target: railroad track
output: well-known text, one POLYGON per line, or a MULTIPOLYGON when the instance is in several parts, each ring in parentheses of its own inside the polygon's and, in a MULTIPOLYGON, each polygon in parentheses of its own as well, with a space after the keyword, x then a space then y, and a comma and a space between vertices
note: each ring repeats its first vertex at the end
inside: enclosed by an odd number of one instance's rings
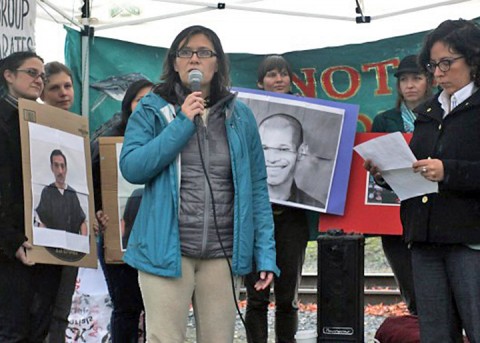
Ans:
MULTIPOLYGON (((386 304, 394 304, 401 301, 400 293, 396 284, 393 273, 364 273, 364 305, 370 304, 372 305, 381 303, 386 304)), ((302 280, 299 289, 299 298, 302 303, 317 303, 317 273, 304 273, 302 276, 302 280)), ((240 296, 241 300, 245 298, 245 288, 242 286, 240 296)))

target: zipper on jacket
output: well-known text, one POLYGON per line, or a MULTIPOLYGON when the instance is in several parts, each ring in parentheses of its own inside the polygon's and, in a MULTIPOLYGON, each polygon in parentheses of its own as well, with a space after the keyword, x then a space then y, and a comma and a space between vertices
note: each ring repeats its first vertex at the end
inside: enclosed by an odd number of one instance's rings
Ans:
MULTIPOLYGON (((202 239, 201 256, 203 257, 207 252, 208 235, 209 223, 209 219, 211 204, 210 190, 206 175, 204 175, 204 201, 205 207, 204 211, 202 239)), ((203 119, 202 122, 201 131, 202 133, 200 142, 204 147, 198 147, 202 149, 202 154, 204 161, 205 171, 208 175, 210 163, 209 154, 209 144, 208 139, 207 126, 203 124, 203 119)))
POLYGON ((238 255, 240 250, 239 245, 240 245, 238 235, 236 228, 242 227, 240 212, 240 208, 239 201, 235 200, 241 198, 242 189, 238 186, 237 165, 238 161, 234 157, 238 155, 243 156, 242 144, 237 145, 241 152, 236 154, 236 145, 231 143, 235 139, 239 142, 241 142, 240 134, 237 131, 236 125, 234 124, 232 116, 225 121, 227 141, 229 147, 230 158, 232 171, 232 177, 234 192, 234 196, 233 200, 234 204, 233 223, 233 232, 232 253, 231 262, 233 270, 237 270, 240 268, 238 255))
MULTIPOLYGON (((237 265, 239 260, 238 255, 240 250, 239 246, 239 242, 238 235, 236 231, 236 227, 241 227, 240 216, 239 203, 235 200, 240 198, 240 193, 243 191, 238 187, 237 174, 237 167, 235 158, 231 157, 232 174, 232 178, 234 190, 234 196, 233 200, 234 204, 233 223, 233 232, 232 253, 231 262, 233 270, 236 270, 240 267, 237 265)), ((234 148, 229 144, 229 150, 231 156, 235 156, 234 152, 234 148)), ((231 125, 232 131, 235 131, 232 123, 231 125)), ((227 138, 229 133, 227 128, 227 138)))

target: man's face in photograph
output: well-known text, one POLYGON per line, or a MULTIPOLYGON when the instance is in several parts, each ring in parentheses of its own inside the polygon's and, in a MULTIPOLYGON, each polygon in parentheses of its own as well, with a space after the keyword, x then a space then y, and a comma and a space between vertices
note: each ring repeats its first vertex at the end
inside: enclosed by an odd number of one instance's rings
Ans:
POLYGON ((267 183, 272 186, 279 185, 292 179, 294 173, 297 156, 297 143, 295 138, 296 132, 295 128, 284 118, 275 116, 266 120, 260 125, 259 130, 265 157, 267 173, 267 183))
POLYGON ((62 155, 56 155, 51 158, 53 159, 52 160, 51 169, 55 177, 55 183, 62 186, 65 184, 67 169, 65 161, 62 155))

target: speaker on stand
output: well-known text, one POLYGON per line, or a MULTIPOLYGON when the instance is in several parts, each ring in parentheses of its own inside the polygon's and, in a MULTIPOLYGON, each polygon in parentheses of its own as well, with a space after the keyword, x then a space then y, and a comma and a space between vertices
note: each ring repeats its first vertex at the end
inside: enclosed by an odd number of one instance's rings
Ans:
POLYGON ((329 230, 327 233, 318 237, 318 262, 317 325, 318 343, 330 342, 339 343, 364 343, 364 306, 363 302, 364 284, 364 235, 346 234, 341 230, 329 230))

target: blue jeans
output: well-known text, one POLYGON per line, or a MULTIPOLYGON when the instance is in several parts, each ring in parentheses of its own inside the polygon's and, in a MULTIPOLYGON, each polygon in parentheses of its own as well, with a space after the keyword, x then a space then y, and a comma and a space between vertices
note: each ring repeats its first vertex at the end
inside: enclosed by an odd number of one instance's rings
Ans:
POLYGON ((110 323, 110 328, 112 343, 138 343, 140 333, 139 330, 139 322, 141 313, 144 309, 143 302, 138 282, 138 271, 126 264, 106 264, 104 260, 103 251, 103 243, 100 239, 99 250, 99 259, 102 267, 113 306, 110 323))
POLYGON ((462 327, 471 343, 480 343, 480 251, 471 249, 461 244, 440 244, 414 243, 412 247, 412 261, 417 308, 420 324, 421 343, 458 343, 463 342, 462 335, 462 327))

